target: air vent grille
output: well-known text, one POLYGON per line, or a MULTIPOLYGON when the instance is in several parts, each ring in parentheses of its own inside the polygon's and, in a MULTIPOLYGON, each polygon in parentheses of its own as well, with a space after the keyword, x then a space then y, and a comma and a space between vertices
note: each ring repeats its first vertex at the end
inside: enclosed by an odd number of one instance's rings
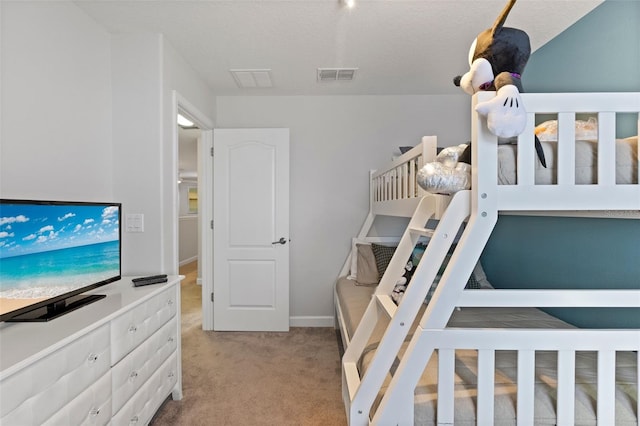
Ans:
POLYGON ((354 79, 356 72, 358 68, 317 68, 317 77, 318 81, 350 81, 354 79))
POLYGON ((268 88, 273 87, 271 76, 271 69, 231 69, 230 72, 239 88, 268 88))

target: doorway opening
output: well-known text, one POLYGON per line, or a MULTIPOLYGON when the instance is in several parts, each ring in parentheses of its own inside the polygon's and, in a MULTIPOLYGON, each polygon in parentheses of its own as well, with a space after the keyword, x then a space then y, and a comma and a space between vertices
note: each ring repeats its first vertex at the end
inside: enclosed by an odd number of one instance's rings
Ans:
POLYGON ((200 309, 193 312, 190 321, 201 323, 203 330, 213 330, 213 304, 209 296, 213 291, 213 282, 212 231, 210 225, 212 218, 212 158, 210 154, 212 143, 213 124, 209 118, 204 115, 178 93, 173 91, 174 154, 175 178, 176 183, 174 193, 174 248, 175 270, 186 277, 183 282, 186 286, 194 280, 195 287, 185 291, 183 298, 190 298, 190 304, 197 307, 199 298, 200 309), (191 121, 180 125, 177 121, 178 115, 191 121))
POLYGON ((200 253, 200 230, 198 188, 198 144, 200 143, 202 131, 194 123, 178 113, 177 117, 178 131, 178 255, 179 274, 185 277, 181 284, 182 304, 182 319, 183 327, 191 327, 201 325, 202 315, 202 286, 200 253))

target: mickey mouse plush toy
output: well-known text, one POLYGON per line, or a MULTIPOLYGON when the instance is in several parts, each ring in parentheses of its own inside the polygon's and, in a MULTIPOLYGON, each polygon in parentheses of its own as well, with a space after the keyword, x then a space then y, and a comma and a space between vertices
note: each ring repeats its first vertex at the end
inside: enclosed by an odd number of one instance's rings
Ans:
POLYGON ((521 77, 531 52, 528 34, 519 29, 504 27, 503 25, 516 0, 510 0, 492 27, 480 33, 472 44, 469 54, 470 70, 462 76, 457 76, 454 80, 454 84, 460 87, 467 93, 471 95, 479 91, 497 90, 496 97, 491 100, 477 105, 476 111, 487 118, 487 123, 490 131, 498 137, 507 138, 517 136, 524 130, 526 123, 526 112, 520 94, 523 90, 521 81, 521 77))
MULTIPOLYGON (((454 84, 460 87, 467 93, 472 95, 479 91, 496 91, 496 95, 492 100, 477 104, 476 111, 481 115, 487 117, 487 124, 490 131, 503 140, 518 136, 526 126, 526 111, 520 94, 523 90, 521 77, 531 52, 529 38, 526 32, 518 29, 503 26, 506 19, 516 0, 509 0, 492 27, 480 33, 472 44, 469 53, 470 70, 465 75, 454 77, 454 84)), ((463 188, 446 188, 442 189, 443 176, 435 176, 434 173, 440 173, 447 168, 435 163, 428 163, 429 168, 421 170, 418 179, 421 186, 429 192, 454 192, 463 188)), ((453 180, 460 182, 466 180, 456 174, 470 173, 470 168, 458 167, 458 170, 445 170, 453 180)), ((471 150, 469 144, 457 158, 458 163, 471 164, 471 150)), ((547 167, 540 142, 535 138, 536 150, 542 165, 547 167)), ((450 159, 452 154, 447 150, 444 155, 450 159)), ((466 184, 470 186, 470 178, 466 184)))

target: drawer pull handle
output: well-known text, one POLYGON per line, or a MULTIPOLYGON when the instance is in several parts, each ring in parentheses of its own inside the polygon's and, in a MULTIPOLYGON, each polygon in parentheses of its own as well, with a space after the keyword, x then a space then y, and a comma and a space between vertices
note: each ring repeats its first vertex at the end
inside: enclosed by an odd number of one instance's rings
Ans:
POLYGON ((92 410, 91 408, 90 415, 92 417, 97 417, 99 415, 100 411, 100 409, 98 408, 93 408, 92 410))
POLYGON ((131 325, 128 330, 130 334, 131 333, 135 333, 137 331, 137 327, 135 325, 131 325))
POLYGON ((98 359, 98 355, 96 354, 90 354, 87 360, 90 364, 95 363, 98 359))
POLYGON ((138 373, 135 371, 134 371, 130 373, 129 379, 130 381, 134 381, 138 376, 138 373))
POLYGON ((138 423, 138 416, 135 416, 131 418, 129 423, 130 425, 134 425, 138 423))

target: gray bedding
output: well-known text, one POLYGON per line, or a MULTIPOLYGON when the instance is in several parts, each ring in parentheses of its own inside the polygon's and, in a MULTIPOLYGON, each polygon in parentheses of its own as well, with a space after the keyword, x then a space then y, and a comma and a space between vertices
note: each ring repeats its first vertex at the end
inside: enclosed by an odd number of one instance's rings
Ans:
MULTIPOLYGON (((616 140, 616 184, 630 184, 638 182, 638 148, 637 137, 616 140)), ((575 184, 597 184, 598 166, 598 145, 596 141, 577 140, 575 147, 575 184)), ((535 183, 540 185, 557 184, 557 166, 558 162, 557 149, 557 142, 549 141, 542 141, 541 144, 544 150, 547 168, 543 167, 537 159, 535 169, 535 183)), ((504 144, 498 146, 498 180, 501 185, 512 185, 517 183, 516 162, 517 146, 512 144, 504 144)))
MULTIPOLYGON (((447 327, 526 328, 572 328, 572 326, 535 308, 465 308, 455 311, 447 327)), ((475 425, 477 373, 476 364, 477 355, 475 350, 456 350, 455 403, 455 425, 475 425)), ((515 425, 517 354, 513 351, 497 351, 496 356, 495 425, 515 425)), ((535 419, 535 425, 556 425, 556 407, 555 382, 557 375, 556 352, 536 352, 535 419)), ((617 352, 617 381, 616 426, 637 425, 637 353, 617 352)), ((596 420, 596 353, 579 351, 576 355, 576 425, 596 425, 596 420)), ((338 281, 336 289, 348 332, 352 336, 376 287, 356 285, 354 281, 343 278, 338 281)), ((421 425, 436 425, 437 383, 437 352, 428 363, 415 392, 415 423, 421 425)), ((360 361, 361 375, 366 370, 386 326, 381 322, 374 331, 360 361)), ((400 357, 406 347, 406 342, 402 347, 400 357)), ((383 390, 391 378, 387 377, 383 390)))

